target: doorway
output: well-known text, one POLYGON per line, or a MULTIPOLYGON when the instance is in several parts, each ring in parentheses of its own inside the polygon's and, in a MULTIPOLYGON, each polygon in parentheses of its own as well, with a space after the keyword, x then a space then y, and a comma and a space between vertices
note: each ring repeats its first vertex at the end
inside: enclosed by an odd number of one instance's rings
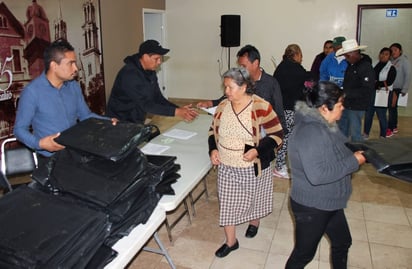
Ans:
MULTIPOLYGON (((410 31, 410 27, 412 24, 412 4, 380 4, 378 5, 358 5, 357 39, 360 44, 369 46, 365 49, 365 53, 371 56, 374 66, 377 62, 380 49, 384 47, 389 47, 391 44, 396 42, 402 45, 403 54, 407 56, 410 61, 412 61, 412 31, 410 31)), ((412 116, 412 82, 409 89, 408 103, 406 107, 399 107, 398 110, 400 116, 412 116)))
MULTIPOLYGON (((165 22, 165 10, 147 9, 143 9, 143 40, 153 39, 158 41, 162 46, 167 48, 165 22)), ((166 61, 169 56, 163 56, 163 62, 157 71, 158 79, 159 86, 163 95, 167 98, 166 75, 167 66, 166 61)))

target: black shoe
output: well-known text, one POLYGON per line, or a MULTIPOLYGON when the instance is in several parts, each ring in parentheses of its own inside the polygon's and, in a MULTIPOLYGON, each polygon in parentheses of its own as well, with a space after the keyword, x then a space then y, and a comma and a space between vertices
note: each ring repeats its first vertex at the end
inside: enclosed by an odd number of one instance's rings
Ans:
POLYGON ((251 238, 255 237, 258 231, 258 227, 253 225, 249 225, 246 231, 245 236, 245 237, 250 238, 251 238))
POLYGON ((236 239, 236 243, 233 246, 229 247, 226 243, 221 246, 215 253, 215 256, 221 258, 227 256, 230 252, 235 250, 239 248, 239 244, 237 240, 236 239))

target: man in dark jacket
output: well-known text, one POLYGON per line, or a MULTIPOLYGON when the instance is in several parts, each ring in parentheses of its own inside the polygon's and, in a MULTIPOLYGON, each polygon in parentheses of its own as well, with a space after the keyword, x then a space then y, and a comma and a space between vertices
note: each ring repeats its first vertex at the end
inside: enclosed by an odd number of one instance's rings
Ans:
POLYGON ((337 56, 344 55, 346 60, 349 64, 345 73, 343 85, 343 90, 345 94, 344 105, 345 109, 338 123, 340 129, 345 136, 349 137, 352 141, 356 142, 364 140, 361 134, 362 119, 369 104, 374 90, 375 80, 375 73, 371 63, 371 58, 365 54, 361 54, 360 50, 367 47, 358 45, 357 41, 352 39, 353 40, 347 40, 342 43, 342 48, 338 50, 336 54, 337 56))
POLYGON ((277 79, 265 72, 265 70, 260 66, 261 58, 260 54, 256 47, 250 45, 246 45, 239 50, 237 54, 237 61, 238 65, 243 67, 247 69, 249 73, 252 80, 255 84, 255 94, 261 97, 270 103, 272 107, 276 113, 281 123, 284 132, 286 132, 286 122, 283 107, 283 102, 281 90, 280 86, 277 79))
POLYGON ((147 40, 140 45, 138 53, 127 57, 124 60, 125 64, 119 72, 116 77, 108 103, 107 108, 107 115, 114 117, 120 120, 138 123, 144 123, 147 112, 148 113, 166 116, 177 116, 182 118, 187 121, 190 121, 197 117, 198 113, 188 105, 180 108, 166 99, 162 94, 159 87, 156 71, 160 65, 163 57, 170 50, 162 47, 157 40, 147 40))

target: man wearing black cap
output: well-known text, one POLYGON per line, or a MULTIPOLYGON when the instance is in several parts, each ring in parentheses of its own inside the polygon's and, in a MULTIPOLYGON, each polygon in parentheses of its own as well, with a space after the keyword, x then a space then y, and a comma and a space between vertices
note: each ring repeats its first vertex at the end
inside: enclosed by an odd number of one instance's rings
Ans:
POLYGON ((125 64, 117 75, 111 93, 108 104, 106 113, 120 120, 138 123, 144 123, 147 112, 148 113, 166 116, 177 116, 182 118, 187 121, 190 121, 197 117, 198 113, 189 105, 180 108, 166 99, 162 94, 159 87, 156 71, 160 65, 163 57, 170 50, 162 47, 157 40, 147 40, 140 45, 138 53, 127 57, 124 60, 125 64))

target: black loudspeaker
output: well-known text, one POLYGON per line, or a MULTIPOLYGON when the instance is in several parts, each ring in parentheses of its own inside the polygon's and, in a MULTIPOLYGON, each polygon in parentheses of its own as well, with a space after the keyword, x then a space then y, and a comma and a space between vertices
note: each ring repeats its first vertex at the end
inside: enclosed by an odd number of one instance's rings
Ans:
POLYGON ((221 18, 221 46, 224 47, 233 47, 240 46, 240 15, 222 15, 221 18))

